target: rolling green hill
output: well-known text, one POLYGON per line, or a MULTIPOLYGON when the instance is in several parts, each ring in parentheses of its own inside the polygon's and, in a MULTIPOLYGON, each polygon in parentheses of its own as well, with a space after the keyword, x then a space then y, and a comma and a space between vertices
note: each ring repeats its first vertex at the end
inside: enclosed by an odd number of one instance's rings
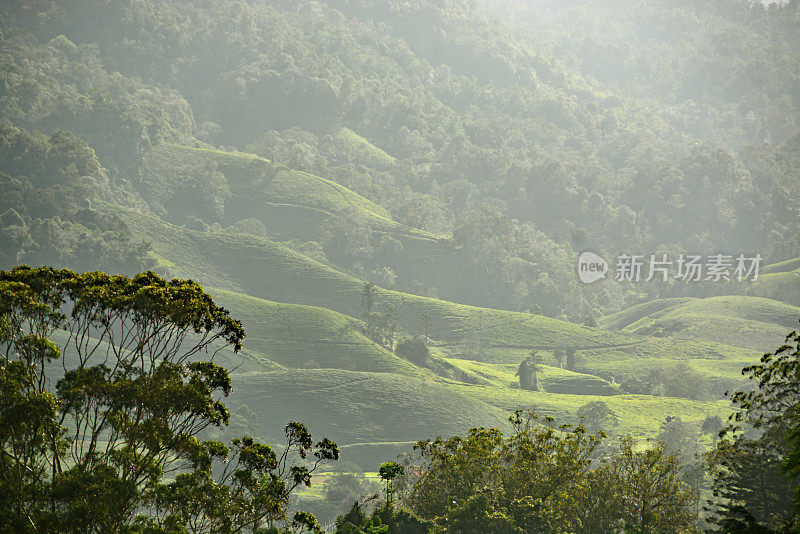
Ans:
POLYGON ((361 463, 363 468, 375 468, 369 463, 378 458, 393 458, 398 451, 410 451, 409 440, 462 434, 471 427, 482 426, 506 427, 508 416, 516 409, 529 410, 553 417, 558 421, 576 424, 575 411, 584 404, 599 400, 604 402, 619 416, 619 424, 608 431, 615 435, 630 434, 639 438, 651 437, 658 432, 660 422, 667 416, 675 416, 698 425, 708 414, 726 417, 729 412, 726 402, 706 402, 641 395, 587 395, 524 391, 507 387, 434 381, 383 373, 365 373, 335 370, 293 370, 281 372, 254 372, 233 374, 235 389, 229 401, 230 406, 245 406, 259 416, 248 431, 268 439, 278 439, 280 427, 293 420, 303 420, 315 434, 327 436, 342 445, 348 460, 361 463))
POLYGON ((381 149, 375 146, 366 139, 353 131, 345 127, 340 127, 334 130, 332 137, 332 142, 343 150, 342 151, 350 155, 354 163, 377 169, 388 169, 396 164, 396 159, 381 149))
MULTIPOLYGON (((113 213, 125 221, 133 234, 149 241, 155 256, 172 275, 195 279, 207 286, 234 291, 273 301, 325 307, 355 318, 363 315, 361 300, 362 281, 332 269, 270 240, 249 235, 196 231, 166 223, 156 218, 109 204, 102 204, 101 209, 113 213)), ((430 315, 429 335, 434 341, 454 354, 470 350, 489 359, 515 356, 518 351, 564 347, 584 349, 625 345, 637 342, 638 338, 625 334, 618 334, 532 314, 474 307, 403 293, 381 289, 377 298, 378 309, 387 304, 396 305, 401 327, 409 333, 422 333, 422 315, 430 315)))
MULTIPOLYGON (((755 387, 741 372, 781 344, 800 317, 800 21, 800 0, 677 2, 474 0, 187 1, 93 0, 82 2, 15 1, 0 11, 0 266, 25 264, 130 274, 152 269, 160 275, 198 281, 247 331, 241 352, 219 345, 186 357, 213 360, 230 370, 229 427, 204 429, 198 439, 254 436, 281 450, 284 424, 296 420, 340 444, 343 459, 371 471, 421 439, 463 434, 476 425, 509 429, 508 416, 521 409, 552 417, 546 424, 579 423, 577 413, 589 403, 604 403, 616 417, 602 423, 611 439, 631 434, 639 451, 680 417, 668 444, 683 452, 681 477, 695 486, 695 509, 661 515, 670 520, 708 519, 698 506, 712 482, 700 470, 696 444, 711 445, 708 416, 727 417, 733 408, 724 392, 755 387), (705 253, 756 252, 768 262, 753 284, 642 282, 581 283, 575 264, 584 249, 610 259, 614 253, 705 253), (536 391, 522 390, 517 372, 535 357, 536 391), (363 294, 372 280, 379 286, 367 306, 363 294)), ((140 440, 139 424, 164 431, 162 402, 132 404, 136 417, 120 419, 113 396, 144 392, 154 400, 196 404, 205 387, 226 386, 218 373, 186 366, 186 397, 172 368, 165 368, 166 388, 145 378, 104 387, 102 367, 59 383, 80 351, 74 343, 47 374, 46 389, 61 393, 68 439, 83 444, 84 382, 103 394, 92 400, 109 432, 140 440)), ((44 510, 26 518, 71 522, 80 515, 80 496, 49 490, 85 486, 122 470, 124 479, 144 463, 116 454, 138 451, 136 443, 75 464, 93 468, 37 477, 30 493, 24 476, 14 493, 44 510), (44 494, 63 503, 40 503, 44 494)), ((497 520, 556 525, 576 509, 557 514, 493 501, 497 520)), ((151 350, 153 337, 144 332, 110 347, 98 341, 88 364, 111 362, 118 352, 151 350)), ((467 494, 435 519, 438 526, 460 521, 476 502, 467 494)), ((629 504, 639 489, 621 485, 613 504, 629 504)), ((42 340, 22 338, 17 352, 24 361, 42 340)), ((103 303, 120 304, 111 284, 100 289, 103 303)), ((204 321, 231 331, 229 323, 213 312, 204 321)), ((317 485, 305 497, 335 500, 317 485)), ((27 504, 9 525, 24 524, 27 504)), ((53 341, 66 345, 67 334, 57 330, 53 341)))
POLYGON ((523 409, 533 410, 542 415, 548 415, 560 422, 578 423, 575 416, 576 409, 589 402, 598 401, 604 402, 619 416, 620 422, 619 426, 609 429, 611 434, 622 435, 628 434, 641 438, 651 437, 657 434, 661 422, 668 416, 676 416, 686 421, 698 423, 708 415, 721 415, 724 419, 730 411, 727 402, 704 402, 678 398, 643 395, 618 395, 614 396, 580 395, 525 391, 493 386, 459 385, 451 385, 452 390, 474 397, 494 406, 507 410, 523 409))
MULTIPOLYGON (((473 307, 393 291, 379 290, 377 309, 388 302, 397 306, 400 326, 407 333, 418 334, 423 331, 422 316, 430 316, 428 335, 444 357, 517 365, 533 350, 541 350, 548 365, 557 366, 552 356, 553 349, 568 347, 577 349, 577 371, 607 380, 638 376, 660 366, 684 362, 708 378, 713 390, 721 392, 741 383, 740 369, 755 361, 762 351, 773 349, 774 341, 790 330, 795 308, 772 301, 745 297, 709 299, 675 299, 638 306, 602 320, 601 325, 622 329, 622 332, 589 328, 537 315, 473 307), (672 318, 685 316, 686 335, 658 330, 654 321, 674 308, 672 318), (755 348, 754 340, 736 337, 747 312, 761 318, 763 325, 752 322, 751 328, 765 328, 755 348), (719 331, 713 318, 704 323, 705 329, 692 325, 691 311, 701 316, 710 314, 709 309, 728 322, 726 331, 719 331), (631 324, 648 325, 647 332, 640 332, 631 324)), ((352 317, 362 317, 361 292, 362 282, 266 239, 248 235, 196 231, 171 225, 152 217, 110 205, 103 205, 105 209, 121 217, 136 235, 148 237, 154 252, 173 275, 195 279, 209 286, 273 301, 321 307, 352 317)), ((344 358, 337 364, 349 369, 353 368, 344 358)))
POLYGON ((796 306, 800 306, 800 257, 791 260, 769 265, 763 268, 759 278, 749 287, 748 294, 778 300, 796 306))
POLYGON ((741 368, 754 362, 790 325, 797 311, 793 306, 755 297, 720 297, 708 299, 670 299, 637 306, 599 321, 605 329, 584 327, 536 315, 475 307, 379 289, 376 310, 389 303, 398 307, 401 328, 407 333, 421 333, 423 315, 430 316, 428 331, 436 355, 463 373, 459 380, 443 378, 416 367, 370 342, 359 332, 362 282, 265 238, 210 230, 204 232, 172 225, 155 218, 105 203, 100 207, 122 218, 135 235, 148 236, 155 257, 175 276, 188 277, 210 286, 213 296, 243 320, 248 336, 246 348, 268 360, 292 369, 276 372, 251 367, 236 378, 242 381, 233 400, 268 418, 258 423, 265 435, 294 417, 310 423, 315 431, 337 436, 363 459, 397 451, 400 444, 430 435, 460 432, 471 424, 501 425, 513 409, 534 409, 568 422, 578 407, 593 400, 604 400, 624 421, 610 432, 652 436, 664 416, 675 415, 695 423, 710 414, 725 414, 727 404, 625 393, 618 384, 683 362, 705 379, 714 398, 742 384, 741 368), (544 392, 530 392, 512 388, 516 367, 534 349, 545 358, 540 381, 544 392), (577 349, 575 371, 564 370, 556 362, 553 350, 568 347, 577 349))
POLYGON ((277 303, 233 292, 208 288, 209 292, 218 303, 234 311, 237 318, 242 321, 247 333, 247 347, 273 361, 290 368, 324 368, 387 373, 425 378, 433 376, 430 372, 415 366, 374 343, 362 334, 363 325, 355 319, 327 309, 301 305, 277 303))
POLYGON ((778 301, 764 298, 739 296, 720 296, 700 299, 671 299, 651 301, 605 318, 600 322, 601 326, 626 332, 658 337, 670 337, 719 343, 763 351, 779 346, 787 333, 795 327, 800 313, 800 308, 778 301))
MULTIPOLYGON (((539 377, 539 384, 545 392, 588 395, 616 395, 620 393, 618 386, 614 386, 607 381, 597 376, 570 371, 556 366, 542 365, 539 377)), ((516 373, 518 365, 512 364, 493 364, 460 359, 449 359, 448 361, 455 365, 488 381, 491 385, 509 388, 518 387, 519 382, 516 373)))
MULTIPOLYGON (((225 151, 210 147, 201 147, 199 143, 197 147, 168 144, 161 144, 149 153, 140 172, 140 189, 144 198, 159 216, 169 221, 183 223, 190 215, 209 222, 217 221, 227 226, 249 217, 262 220, 270 234, 282 239, 310 239, 318 237, 327 220, 334 215, 353 215, 363 220, 376 231, 408 239, 437 240, 441 237, 395 222, 385 209, 341 185, 327 179, 291 169, 255 155, 236 151, 225 151), (196 201, 187 206, 186 196, 196 201)), ((369 158, 381 160, 389 157, 349 130, 341 129, 334 138, 369 158)))
POLYGON ((335 370, 294 370, 290 371, 236 374, 232 377, 236 388, 230 400, 231 405, 243 404, 259 414, 259 426, 253 430, 254 434, 275 435, 288 421, 303 420, 315 434, 327 436, 343 445, 359 443, 398 442, 462 433, 474 426, 488 425, 495 426, 504 424, 507 414, 504 410, 486 403, 472 395, 460 393, 456 388, 440 382, 384 373, 369 373, 335 370))

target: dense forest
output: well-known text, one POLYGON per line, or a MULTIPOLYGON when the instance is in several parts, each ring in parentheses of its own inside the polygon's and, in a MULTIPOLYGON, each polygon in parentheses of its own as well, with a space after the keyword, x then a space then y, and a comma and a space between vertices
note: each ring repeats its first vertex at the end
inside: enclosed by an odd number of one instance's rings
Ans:
MULTIPOLYGON (((400 289, 479 305, 538 311, 579 321, 584 315, 617 310, 642 297, 627 287, 581 288, 572 276, 572 251, 589 247, 610 253, 678 251, 759 252, 772 262, 798 256, 798 50, 796 2, 777 8, 722 1, 669 8, 655 1, 629 13, 625 3, 579 4, 570 9, 489 4, 529 24, 508 27, 470 4, 336 2, 262 3, 118 2, 18 3, 3 10, 3 90, 0 107, 9 132, 3 135, 3 166, 10 179, 6 194, 25 195, 27 181, 42 192, 76 182, 30 166, 36 150, 51 150, 39 136, 67 130, 95 151, 103 171, 82 168, 92 162, 74 162, 80 177, 106 174, 119 201, 184 225, 189 217, 227 227, 240 221, 229 177, 210 166, 166 194, 193 198, 193 210, 172 210, 152 176, 143 175, 142 160, 153 147, 166 142, 233 148, 257 154, 282 165, 328 178, 385 207, 396 221, 443 237, 440 247, 392 241, 356 213, 338 213, 331 234, 317 237, 318 251, 338 268, 400 289)), ((76 224, 93 231, 111 268, 120 268, 115 247, 125 236, 107 236, 71 217, 74 209, 57 224, 69 249, 76 224)), ((660 297, 686 294, 685 287, 645 288, 660 297)), ((34 211, 20 216, 49 219, 34 211)))
POLYGON ((0 424, 0 528, 23 532, 338 532, 344 534, 388 532, 793 532, 797 460, 797 334, 800 300, 800 2, 613 0, 295 0, 20 0, 0 8, 0 424), (693 256, 733 260, 724 276, 688 278, 676 260, 654 277, 657 259, 693 256), (609 263, 604 281, 582 283, 577 258, 586 250, 609 263), (615 275, 615 257, 643 257, 642 279, 615 275), (744 280, 733 271, 736 257, 760 258, 760 269, 744 280))

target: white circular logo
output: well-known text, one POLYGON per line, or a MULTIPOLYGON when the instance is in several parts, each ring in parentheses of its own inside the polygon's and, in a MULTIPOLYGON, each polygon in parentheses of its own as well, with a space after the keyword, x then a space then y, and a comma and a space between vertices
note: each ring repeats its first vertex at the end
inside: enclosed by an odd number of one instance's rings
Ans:
POLYGON ((593 252, 586 251, 581 253, 578 259, 578 275, 581 282, 588 284, 603 279, 608 271, 608 265, 604 259, 593 252))

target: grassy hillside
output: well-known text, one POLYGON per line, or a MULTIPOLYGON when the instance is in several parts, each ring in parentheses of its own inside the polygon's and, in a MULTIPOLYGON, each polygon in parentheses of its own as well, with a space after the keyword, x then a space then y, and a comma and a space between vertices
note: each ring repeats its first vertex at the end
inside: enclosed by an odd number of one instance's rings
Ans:
POLYGON ((414 366, 370 342, 360 332, 362 281, 337 271, 270 240, 247 234, 194 230, 166 223, 156 218, 105 203, 100 208, 122 218, 135 236, 148 237, 155 258, 174 276, 192 278, 211 288, 215 298, 243 320, 248 334, 246 348, 264 359, 291 369, 266 372, 252 365, 237 375, 232 406, 245 405, 259 416, 249 425, 268 438, 290 419, 307 421, 314 432, 327 434, 352 448, 353 460, 368 463, 382 456, 394 456, 407 442, 437 434, 452 435, 477 424, 501 426, 513 409, 534 409, 562 421, 572 421, 577 407, 601 399, 617 413, 621 421, 610 433, 652 437, 668 414, 697 423, 709 414, 726 414, 727 402, 627 394, 620 384, 684 363, 708 384, 712 399, 720 399, 722 392, 742 386, 741 368, 756 361, 763 350, 772 350, 794 324, 799 310, 791 305, 763 298, 736 296, 729 297, 665 299, 638 306, 600 320, 601 328, 590 328, 537 315, 473 307, 435 299, 379 289, 374 309, 395 304, 403 332, 422 334, 425 316, 434 352, 441 363, 459 371, 444 378, 414 366), (541 392, 524 391, 514 388, 516 366, 534 350, 542 355, 541 392), (576 349, 576 367, 571 371, 560 368, 553 351, 564 348, 576 349))
POLYGON ((504 424, 508 416, 503 410, 440 382, 383 373, 368 373, 334 370, 292 370, 285 372, 249 373, 233 375, 235 390, 230 400, 232 407, 242 403, 258 414, 258 426, 252 430, 257 435, 272 436, 289 421, 299 420, 305 422, 315 435, 325 435, 343 445, 359 443, 398 442, 462 433, 474 426, 488 425, 495 426, 504 424))
POLYGON ((209 292, 216 302, 234 311, 235 318, 241 320, 247 334, 247 347, 282 365, 292 368, 331 368, 358 371, 383 372, 410 376, 429 377, 433 374, 411 364, 372 342, 361 333, 363 325, 355 319, 327 309, 301 305, 277 303, 233 292, 208 288, 209 292))
POLYGON ((800 257, 764 267, 757 281, 750 286, 748 293, 752 295, 778 300, 796 306, 800 306, 800 257))
POLYGON ((713 342, 764 351, 780 346, 786 334, 795 327, 800 316, 800 308, 778 301, 764 298, 739 296, 721 296, 701 299, 670 299, 653 301, 607 317, 600 322, 601 326, 632 333, 660 337, 670 337, 713 342))
POLYGON ((581 405, 598 400, 605 402, 619 417, 619 424, 607 430, 613 435, 630 434, 640 438, 652 437, 658 432, 660 423, 668 416, 675 416, 698 425, 708 414, 726 417, 730 410, 725 402, 705 402, 640 395, 597 395, 533 392, 492 385, 471 385, 455 382, 441 382, 381 373, 364 373, 334 370, 293 370, 282 372, 260 372, 238 373, 233 376, 235 388, 228 405, 240 410, 243 405, 258 416, 247 431, 267 439, 277 439, 279 429, 291 420, 303 420, 316 435, 326 435, 343 446, 343 459, 356 462, 369 469, 377 459, 394 458, 399 451, 408 451, 411 440, 460 434, 475 426, 506 427, 508 416, 516 409, 533 410, 540 414, 552 416, 559 422, 577 423, 575 412, 581 405))
POLYGON ((598 322, 601 327, 644 336, 643 342, 633 346, 601 350, 588 350, 580 353, 579 370, 623 382, 642 378, 655 371, 674 368, 683 363, 703 378, 713 396, 719 396, 726 392, 745 387, 747 380, 741 373, 741 369, 756 362, 762 353, 773 350, 782 344, 787 333, 797 327, 800 309, 789 304, 765 298, 729 295, 719 297, 699 298, 663 299, 642 304, 603 318, 598 322))
POLYGON ((619 425, 608 429, 612 435, 630 434, 641 438, 652 437, 658 433, 660 424, 667 416, 680 417, 684 420, 698 423, 708 415, 720 415, 724 418, 729 412, 728 402, 704 402, 685 399, 644 395, 619 395, 613 396, 579 395, 523 391, 493 386, 481 386, 454 384, 449 387, 454 391, 468 395, 504 410, 527 409, 533 410, 542 415, 548 415, 560 422, 577 423, 575 412, 581 406, 592 401, 603 401, 619 416, 619 425))
MULTIPOLYGON (((620 393, 620 388, 597 376, 570 371, 556 366, 542 365, 538 380, 543 391, 553 393, 603 395, 615 395, 620 393)), ((449 362, 468 372, 473 373, 487 381, 492 385, 507 388, 518 387, 519 382, 516 373, 518 365, 514 364, 494 364, 458 359, 448 359, 449 362)))
MULTIPOLYGON (((361 293, 363 282, 333 269, 269 240, 248 235, 196 231, 166 223, 156 218, 104 203, 102 209, 113 213, 124 220, 134 235, 149 241, 156 258, 160 259, 173 275, 195 279, 205 285, 238 292, 273 301, 320 306, 354 317, 362 316, 361 293)), ((454 354, 469 351, 489 359, 509 354, 515 357, 515 351, 559 347, 572 347, 584 349, 625 345, 639 341, 633 336, 609 332, 537 315, 467 306, 425 297, 379 289, 377 310, 389 303, 397 306, 401 327, 409 333, 422 333, 422 316, 430 315, 429 335, 434 341, 454 354)))
MULTIPOLYGON (((318 237, 327 219, 334 215, 355 215, 377 231, 413 239, 435 240, 440 237, 393 221, 385 209, 341 185, 327 179, 291 169, 255 155, 236 151, 225 151, 209 147, 191 147, 172 144, 162 144, 149 153, 140 172, 141 191, 148 203, 162 218, 181 223, 190 215, 211 222, 218 221, 226 226, 246 218, 260 219, 271 234, 283 239, 309 239, 318 237), (190 208, 185 201, 187 195, 196 197, 197 202, 190 208)), ((371 159, 391 158, 350 131, 341 129, 334 138, 371 159)))
MULTIPOLYGON (((396 304, 401 328, 410 334, 423 333, 423 316, 429 316, 428 334, 442 356, 517 366, 533 350, 542 351, 546 364, 557 367, 552 351, 564 347, 576 348, 577 372, 620 381, 627 377, 640 375, 667 363, 687 362, 710 381, 713 390, 721 392, 741 383, 740 369, 756 360, 762 351, 773 349, 787 331, 795 309, 773 301, 740 297, 730 306, 722 298, 710 301, 721 316, 743 305, 743 313, 759 313, 767 333, 759 339, 759 346, 736 347, 735 333, 740 326, 735 315, 728 319, 730 336, 717 333, 716 321, 709 319, 705 329, 694 328, 685 336, 672 335, 665 337, 653 328, 649 335, 634 331, 615 332, 585 327, 537 315, 479 308, 380 289, 376 309, 387 303, 396 304), (720 368, 726 371, 721 375, 714 375, 720 368), (777 318, 779 326, 768 324, 777 318)), ((361 282, 268 240, 249 235, 201 232, 174 226, 138 213, 107 205, 107 209, 124 219, 135 235, 148 236, 154 251, 174 275, 196 279, 206 285, 270 300, 322 307, 353 317, 362 317, 361 282)), ((641 326, 655 320, 646 313, 652 309, 657 316, 675 306, 692 304, 695 300, 677 299, 632 309, 611 317, 601 324, 625 328, 639 320, 641 326)), ((693 303, 696 314, 708 313, 693 303)), ((339 363, 348 369, 353 368, 341 359, 339 363)))
POLYGON ((332 137, 332 143, 350 156, 353 163, 371 168, 384 169, 388 169, 392 167, 396 164, 396 159, 381 149, 375 146, 366 139, 346 127, 341 127, 336 129, 332 137))

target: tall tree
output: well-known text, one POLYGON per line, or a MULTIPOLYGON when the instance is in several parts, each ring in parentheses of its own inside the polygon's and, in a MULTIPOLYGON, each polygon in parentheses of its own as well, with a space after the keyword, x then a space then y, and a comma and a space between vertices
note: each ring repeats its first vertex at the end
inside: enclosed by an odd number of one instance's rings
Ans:
POLYGON ((364 307, 366 317, 369 318, 372 313, 378 293, 378 289, 374 282, 365 282, 362 288, 361 299, 362 306, 364 307))
MULTIPOLYGON (((201 354, 230 347, 238 352, 244 338, 243 326, 191 281, 167 281, 149 272, 132 278, 95 273, 77 274, 67 270, 19 268, 0 272, 0 354, 0 530, 18 532, 120 532, 135 520, 142 523, 157 522, 158 510, 148 514, 150 506, 162 509, 164 492, 183 495, 180 513, 169 514, 169 525, 185 525, 193 509, 215 500, 216 519, 224 508, 227 521, 218 532, 226 532, 285 517, 288 494, 295 485, 309 483, 313 466, 288 466, 270 448, 247 439, 235 442, 232 450, 218 442, 200 442, 196 436, 207 427, 226 425, 230 414, 220 398, 232 390, 227 370, 211 361, 200 361, 201 354), (210 481, 211 461, 226 459, 230 453, 237 458, 231 479, 210 481), (164 475, 176 477, 173 485, 163 485, 164 475), (60 348, 51 339, 66 339, 60 348)), ((324 439, 314 447, 306 427, 294 422, 286 428, 289 442, 284 454, 294 451, 303 459, 311 449, 319 462, 339 457, 336 445, 324 439)))
POLYGON ((797 525, 798 519, 794 500, 799 484, 793 477, 798 474, 798 410, 800 406, 800 338, 795 330, 786 339, 786 343, 773 352, 764 354, 759 364, 742 369, 756 385, 752 390, 735 392, 731 400, 738 408, 710 457, 714 494, 718 501, 715 522, 723 532, 745 531, 749 528, 775 531, 797 525))
POLYGON ((394 479, 404 472, 403 466, 395 462, 385 462, 380 466, 379 475, 385 484, 386 502, 387 507, 391 506, 393 500, 394 490, 394 479))
POLYGON ((516 376, 520 377, 519 378, 520 389, 526 390, 530 390, 531 388, 532 371, 529 360, 527 358, 519 364, 515 377, 516 376))

